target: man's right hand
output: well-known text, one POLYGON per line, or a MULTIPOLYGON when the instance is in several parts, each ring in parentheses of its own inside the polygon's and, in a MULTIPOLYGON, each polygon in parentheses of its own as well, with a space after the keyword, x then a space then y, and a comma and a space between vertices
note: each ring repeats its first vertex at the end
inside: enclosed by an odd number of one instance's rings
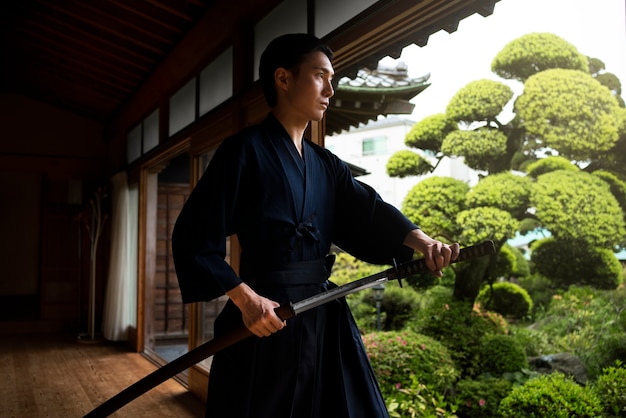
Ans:
POLYGON ((241 311, 244 324, 252 333, 259 337, 268 336, 282 329, 287 323, 276 315, 275 308, 279 307, 278 303, 262 296, 258 294, 245 283, 242 283, 225 293, 241 311))

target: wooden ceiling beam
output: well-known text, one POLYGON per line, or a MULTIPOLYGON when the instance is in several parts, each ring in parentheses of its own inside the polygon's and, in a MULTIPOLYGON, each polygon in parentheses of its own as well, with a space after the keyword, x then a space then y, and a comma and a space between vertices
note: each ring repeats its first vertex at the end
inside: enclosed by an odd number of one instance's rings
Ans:
MULTIPOLYGON (((125 42, 124 43, 139 46, 142 50, 146 50, 160 56, 167 53, 173 43, 170 41, 164 45, 158 46, 152 45, 142 41, 140 37, 125 33, 119 29, 121 25, 110 26, 100 20, 79 12, 72 8, 66 8, 62 7, 63 3, 54 3, 44 0, 40 0, 42 4, 46 5, 47 7, 60 13, 67 17, 70 17, 81 24, 90 27, 92 32, 96 32, 92 29, 98 29, 101 33, 117 39, 109 39, 106 35, 99 38, 117 44, 119 39, 125 42)), ((70 25, 67 19, 62 23, 66 26, 70 25)), ((71 27, 78 27, 75 24, 71 27)))

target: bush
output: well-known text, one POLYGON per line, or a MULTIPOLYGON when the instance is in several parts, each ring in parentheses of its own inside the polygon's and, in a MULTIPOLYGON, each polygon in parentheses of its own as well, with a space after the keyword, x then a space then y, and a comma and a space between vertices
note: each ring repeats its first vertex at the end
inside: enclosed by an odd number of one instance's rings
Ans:
POLYGON ((458 407, 455 403, 448 401, 442 393, 436 391, 425 385, 418 382, 414 377, 412 383, 409 387, 399 389, 394 395, 386 400, 387 409, 391 418, 415 418, 419 417, 430 418, 459 418, 455 413, 458 407))
POLYGON ((384 397, 396 396, 398 389, 411 387, 413 379, 442 393, 453 384, 459 376, 448 351, 443 345, 429 337, 408 331, 400 332, 389 331, 389 332, 372 333, 362 336, 371 363, 379 382, 384 397))
MULTIPOLYGON (((390 331, 403 329, 407 321, 415 317, 419 306, 420 296, 416 291, 408 286, 401 288, 395 283, 385 283, 385 288, 381 305, 381 330, 390 331)), ((365 290, 356 294, 352 294, 348 300, 349 305, 356 322, 362 333, 367 333, 377 331, 377 319, 376 304, 372 290, 365 290)))
POLYGON ((532 300, 527 291, 519 285, 509 282, 498 282, 490 286, 486 286, 479 292, 476 301, 489 310, 497 312, 506 317, 521 319, 530 314, 533 304, 532 300))
POLYGON ((482 345, 480 353, 480 362, 483 373, 488 373, 493 375, 500 376, 506 373, 513 373, 519 371, 528 367, 528 361, 523 348, 517 340, 507 335, 488 335, 482 339, 482 345))
POLYGON ((537 417, 564 418, 586 418, 602 416, 602 408, 600 400, 594 392, 588 388, 581 387, 570 378, 566 378, 563 374, 558 372, 531 379, 521 386, 515 387, 508 396, 503 399, 498 410, 499 414, 506 418, 526 417, 531 418, 537 417))
POLYGON ((497 410, 500 403, 510 392, 512 385, 508 380, 500 378, 487 377, 475 380, 467 379, 457 381, 454 399, 458 405, 458 415, 461 417, 484 418, 498 417, 497 410))
POLYGON ((509 335, 520 343, 520 344, 524 349, 527 357, 533 357, 553 353, 557 351, 556 347, 552 344, 548 335, 544 331, 532 329, 522 326, 511 326, 509 335))
POLYGON ((623 278, 622 267, 614 253, 610 249, 577 245, 551 237, 534 242, 531 247, 531 260, 537 272, 544 276, 548 277, 558 286, 563 289, 567 289, 571 285, 588 285, 600 289, 616 289, 622 282, 623 278))
POLYGON ((626 368, 624 368, 622 363, 618 361, 615 368, 612 366, 604 369, 602 375, 598 378, 593 387, 600 400, 605 412, 605 417, 622 417, 626 415, 626 368))
POLYGON ((626 312, 623 308, 626 300, 626 289, 620 288, 614 291, 603 291, 587 287, 580 287, 572 286, 569 290, 561 295, 555 295, 549 309, 541 315, 539 325, 541 330, 554 338, 555 344, 561 347, 563 351, 571 351, 582 359, 586 366, 589 377, 593 379, 599 375, 604 367, 610 366, 615 360, 626 361, 626 312))
POLYGON ((424 295, 419 317, 411 324, 416 331, 429 336, 445 345, 449 351, 463 375, 475 375, 479 374, 478 354, 480 349, 480 339, 484 336, 490 334, 506 334, 508 330, 508 325, 502 316, 496 313, 482 310, 478 305, 474 306, 464 302, 454 301, 451 294, 451 290, 436 287, 424 295))
POLYGON ((533 302, 533 306, 531 314, 534 318, 538 312, 544 311, 550 304, 555 293, 554 285, 551 280, 539 274, 534 274, 524 277, 520 277, 517 282, 523 288, 528 292, 533 302))

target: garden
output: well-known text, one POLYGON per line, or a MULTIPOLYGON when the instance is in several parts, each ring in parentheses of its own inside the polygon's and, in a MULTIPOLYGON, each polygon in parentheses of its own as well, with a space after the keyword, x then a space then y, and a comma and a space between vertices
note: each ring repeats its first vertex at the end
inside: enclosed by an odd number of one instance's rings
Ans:
MULTIPOLYGON (((392 417, 626 417, 626 286, 622 284, 614 290, 600 290, 587 286, 571 286, 566 290, 551 290, 547 280, 531 275, 486 286, 472 305, 453 299, 453 268, 448 267, 443 278, 413 277, 406 279, 402 288, 397 282, 386 282, 380 308, 380 332, 377 328, 377 315, 373 291, 365 290, 347 297, 363 336, 364 343, 392 417), (529 361, 546 359, 565 352, 577 359, 584 372, 575 375, 555 369, 548 374, 534 370, 529 361)), ((378 271, 376 266, 368 265, 343 253, 338 256, 333 278, 339 285, 378 271)), ((626 270, 621 270, 622 281, 626 270)))
MULTIPOLYGON (((416 176, 419 180, 403 201, 402 212, 433 238, 466 246, 492 239, 497 254, 452 265, 445 269, 442 279, 427 274, 406 278, 403 288, 396 282, 385 284, 382 300, 376 300, 372 291, 363 291, 347 296, 392 417, 626 417, 626 297, 625 270, 615 254, 626 247, 626 114, 620 81, 596 58, 585 56, 565 40, 551 33, 530 33, 508 43, 494 59, 490 69, 503 80, 485 79, 470 82, 453 96, 444 112, 418 120, 404 138, 408 149, 392 155, 385 168, 391 177, 416 176), (468 167, 480 174, 476 184, 433 174, 444 158, 461 158, 468 167), (510 239, 531 234, 539 235, 524 248, 512 247, 510 239)), ((340 285, 383 270, 339 251, 331 280, 340 285)))

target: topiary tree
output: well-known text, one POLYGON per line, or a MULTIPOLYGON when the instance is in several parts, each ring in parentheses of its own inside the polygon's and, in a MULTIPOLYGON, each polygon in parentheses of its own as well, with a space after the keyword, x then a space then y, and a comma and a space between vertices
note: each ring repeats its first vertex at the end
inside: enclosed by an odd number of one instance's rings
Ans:
POLYGON ((433 237, 448 240, 452 240, 461 233, 460 225, 455 221, 457 214, 466 208, 465 200, 469 187, 465 182, 447 177, 430 177, 419 183, 410 190, 403 202, 402 210, 405 215, 433 237))
POLYGON ((523 82, 533 75, 542 71, 555 68, 562 68, 583 71, 588 71, 589 67, 587 58, 582 54, 571 44, 556 35, 548 33, 530 33, 508 43, 493 60, 491 66, 492 71, 503 78, 518 80, 523 82))
POLYGON ((533 148, 537 151, 546 147, 556 150, 562 156, 571 160, 584 161, 609 151, 616 145, 623 128, 623 110, 607 88, 601 84, 590 75, 581 71, 560 69, 550 69, 531 76, 524 84, 524 92, 515 102, 515 110, 522 121, 529 135, 535 138, 533 148), (589 107, 593 102, 593 110, 589 107))
POLYGON ((504 106, 510 101, 513 96, 513 92, 509 86, 500 82, 486 79, 474 81, 469 83, 455 94, 447 106, 446 113, 448 117, 455 121, 470 124, 477 121, 492 122, 497 124, 497 116, 501 113, 504 106))
MULTIPOLYGON (((626 109, 620 106, 621 87, 618 80, 608 76, 601 61, 588 58, 560 37, 547 33, 532 33, 513 40, 500 51, 492 62, 492 71, 503 78, 524 83, 523 93, 514 100, 511 88, 503 82, 483 79, 469 83, 455 94, 448 104, 445 114, 436 114, 417 123, 404 141, 409 147, 422 149, 433 170, 444 157, 461 157, 470 168, 481 171, 481 179, 474 187, 456 186, 450 192, 451 180, 436 181, 430 177, 410 191, 402 207, 403 212, 438 238, 468 245, 491 238, 499 248, 518 232, 523 234, 538 228, 548 230, 560 245, 559 251, 566 252, 566 246, 576 245, 587 250, 598 247, 614 250, 626 241, 622 182, 626 183, 626 109), (503 120, 503 110, 513 101, 514 116, 507 122, 503 120), (526 179, 513 170, 527 170, 526 179), (593 172, 599 172, 595 179, 588 175, 593 172)), ((497 258, 455 265, 455 298, 473 302, 484 283, 498 276, 497 258)), ((422 175, 427 165, 414 163, 411 170, 403 163, 397 175, 422 175)), ((570 259, 569 266, 588 261, 583 259, 570 259)))
POLYGON ((528 176, 534 179, 538 178, 542 174, 559 170, 579 171, 579 168, 566 158, 561 156, 550 156, 531 163, 526 167, 526 172, 528 176))

